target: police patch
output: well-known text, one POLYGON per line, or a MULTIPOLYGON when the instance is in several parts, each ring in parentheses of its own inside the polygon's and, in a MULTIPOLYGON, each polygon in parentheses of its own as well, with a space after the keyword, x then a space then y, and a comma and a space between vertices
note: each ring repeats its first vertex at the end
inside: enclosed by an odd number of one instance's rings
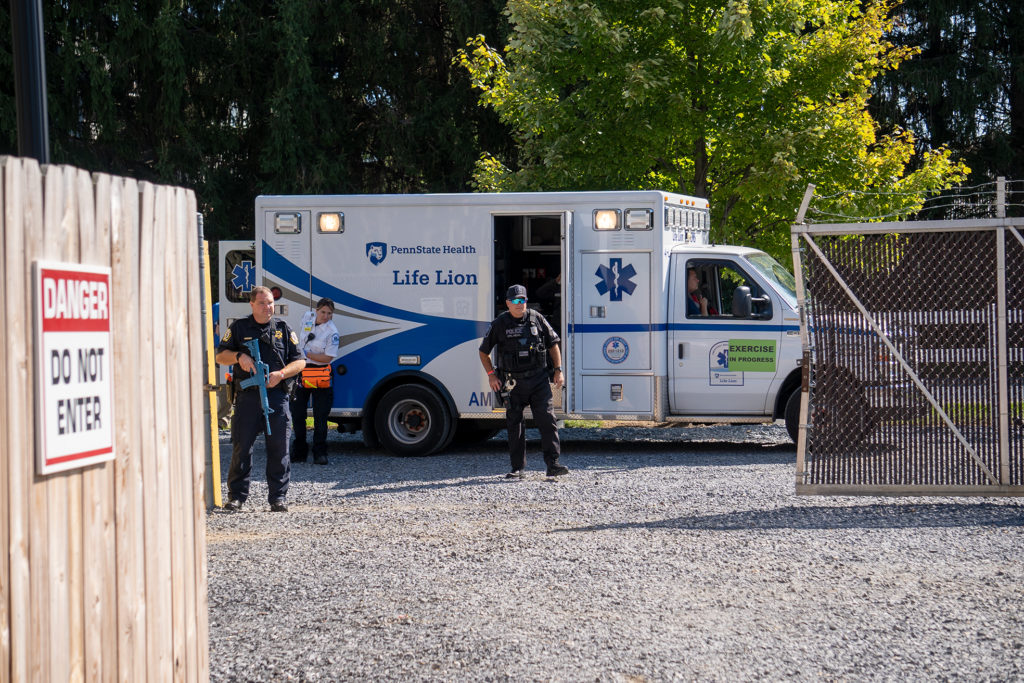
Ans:
POLYGON ((230 340, 232 335, 231 331, 230 327, 222 338, 222 341, 225 342, 230 340))
MULTIPOLYGON (((290 331, 290 340, 292 344, 297 346, 298 344, 298 340, 297 336, 294 331, 290 331)), ((281 336, 281 331, 278 331, 276 335, 281 336)))

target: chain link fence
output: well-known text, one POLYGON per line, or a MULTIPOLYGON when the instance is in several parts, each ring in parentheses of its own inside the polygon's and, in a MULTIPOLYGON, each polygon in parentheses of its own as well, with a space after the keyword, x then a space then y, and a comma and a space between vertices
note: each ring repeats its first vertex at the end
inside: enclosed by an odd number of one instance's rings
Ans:
POLYGON ((994 218, 945 221, 816 225, 793 225, 794 262, 802 304, 805 375, 797 469, 797 492, 806 494, 945 495, 1024 495, 1024 230, 1024 218, 994 218))

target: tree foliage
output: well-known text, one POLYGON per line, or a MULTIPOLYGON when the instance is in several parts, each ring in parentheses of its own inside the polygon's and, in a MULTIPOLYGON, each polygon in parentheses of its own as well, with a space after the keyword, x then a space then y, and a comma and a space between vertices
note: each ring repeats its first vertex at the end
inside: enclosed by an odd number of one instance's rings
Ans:
MULTIPOLYGON (((177 3, 149 0, 79 0, 43 3, 52 162, 195 188, 211 238, 251 236, 253 199, 259 193, 317 193, 465 191, 480 148, 506 149, 507 133, 494 114, 478 107, 466 73, 451 60, 468 37, 483 31, 501 38, 505 31, 500 0, 467 0, 457 3, 428 0, 193 0, 177 3)), ((17 153, 13 78, 0 81, 0 153, 17 153)), ((10 20, 7 3, 0 4, 0 68, 12 73, 10 20)))
POLYGON ((981 182, 1001 176, 1017 180, 1024 179, 1024 96, 1024 48, 1019 37, 1024 33, 1024 4, 1016 0, 905 0, 895 11, 896 24, 889 39, 898 46, 918 46, 921 50, 894 72, 882 73, 876 82, 876 93, 871 102, 871 110, 879 121, 913 130, 919 148, 948 146, 972 168, 971 182, 981 182))
POLYGON ((481 189, 661 189, 708 197, 713 207, 713 239, 757 245, 785 258, 788 254, 788 229, 807 183, 815 183, 823 194, 840 195, 853 191, 878 190, 871 207, 853 195, 832 203, 837 208, 888 212, 913 208, 922 196, 960 178, 965 169, 952 161, 947 150, 921 151, 918 170, 907 172, 915 152, 913 135, 900 129, 881 135, 866 108, 873 78, 896 67, 914 51, 883 39, 891 27, 889 2, 870 0, 509 0, 506 8, 513 30, 504 51, 476 36, 459 56, 486 104, 515 132, 518 159, 486 154, 478 163, 474 179, 481 189))

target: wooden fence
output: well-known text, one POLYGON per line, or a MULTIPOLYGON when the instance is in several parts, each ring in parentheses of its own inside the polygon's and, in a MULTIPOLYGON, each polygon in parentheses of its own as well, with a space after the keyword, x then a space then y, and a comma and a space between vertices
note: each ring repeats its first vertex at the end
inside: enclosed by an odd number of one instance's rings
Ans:
POLYGON ((121 681, 206 680, 208 676, 207 580, 205 546, 203 385, 205 380, 201 321, 196 203, 192 191, 53 165, 41 168, 33 159, 0 158, 0 279, 2 283, 0 383, 0 562, 0 681, 121 681), (35 352, 32 265, 37 259, 110 267, 116 459, 85 468, 40 477, 35 466, 35 352))

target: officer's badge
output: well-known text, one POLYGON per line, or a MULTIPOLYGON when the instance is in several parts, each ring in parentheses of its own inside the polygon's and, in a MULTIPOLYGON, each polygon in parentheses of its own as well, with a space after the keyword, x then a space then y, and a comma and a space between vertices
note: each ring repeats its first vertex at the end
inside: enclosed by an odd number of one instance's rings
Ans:
MULTIPOLYGON (((274 332, 274 339, 283 339, 283 334, 282 330, 278 329, 277 328, 274 332)), ((293 341, 295 337, 294 333, 293 332, 292 335, 293 341)))

